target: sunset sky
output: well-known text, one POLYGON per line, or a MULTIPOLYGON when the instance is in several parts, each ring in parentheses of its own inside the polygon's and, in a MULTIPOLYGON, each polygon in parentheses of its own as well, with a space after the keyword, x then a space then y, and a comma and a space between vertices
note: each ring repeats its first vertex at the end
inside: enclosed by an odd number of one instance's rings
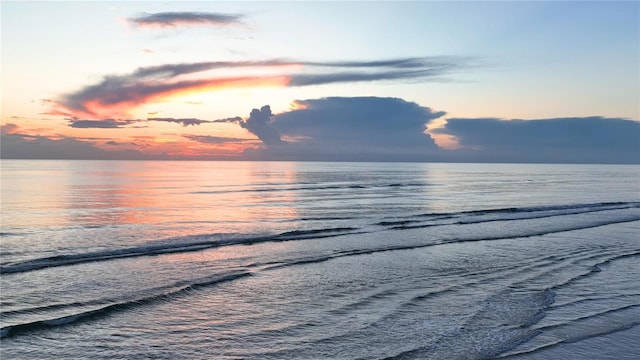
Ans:
POLYGON ((323 160, 569 162, 639 163, 640 154, 640 2, 482 2, 93 2, 1 2, 2 119, 1 158, 323 160))

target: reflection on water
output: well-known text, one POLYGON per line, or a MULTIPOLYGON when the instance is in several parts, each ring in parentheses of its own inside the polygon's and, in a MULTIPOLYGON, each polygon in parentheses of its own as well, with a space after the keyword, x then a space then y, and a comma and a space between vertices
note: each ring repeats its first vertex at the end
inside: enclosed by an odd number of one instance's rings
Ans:
POLYGON ((68 243, 75 243, 84 251, 134 246, 186 236, 250 236, 298 230, 370 226, 393 215, 407 216, 438 212, 462 211, 474 208, 507 208, 516 203, 532 206, 574 202, 578 193, 581 202, 596 202, 606 199, 628 201, 629 181, 612 182, 602 187, 603 179, 630 179, 638 184, 633 167, 574 165, 454 164, 402 163, 201 162, 129 161, 66 161, 2 160, 2 211, 3 257, 29 250, 50 255, 68 248, 68 243))
POLYGON ((605 190, 598 184, 605 172, 618 172, 620 167, 592 167, 575 165, 397 164, 265 162, 66 161, 2 160, 2 231, 34 230, 39 227, 96 227, 141 224, 199 228, 207 231, 232 232, 256 232, 277 230, 279 223, 326 217, 343 218, 361 217, 362 213, 383 213, 394 209, 405 212, 456 211, 480 205, 497 196, 509 207, 513 199, 523 200, 527 193, 549 195, 530 199, 531 205, 553 203, 567 191, 592 193, 594 198, 606 198, 604 193, 630 187, 628 183, 612 181, 605 190), (581 171, 594 174, 593 183, 584 175, 578 183, 574 174, 581 171), (450 202, 450 193, 465 193, 462 202, 450 202))
POLYGON ((424 358, 485 358, 522 344, 522 351, 562 339, 570 341, 598 332, 624 329, 640 320, 636 269, 640 212, 637 168, 615 166, 423 164, 374 163, 35 161, 2 161, 1 328, 3 354, 17 358, 132 358, 298 358, 381 358, 395 355, 424 358), (602 327, 602 318, 614 327, 602 327))
POLYGON ((114 225, 164 223, 168 220, 181 223, 218 222, 247 222, 267 218, 286 220, 297 216, 294 208, 287 206, 294 198, 292 193, 286 191, 275 193, 248 191, 256 188, 256 184, 271 184, 275 186, 295 182, 295 172, 286 168, 295 166, 290 163, 271 164, 244 162, 201 163, 197 162, 55 161, 3 161, 3 179, 2 194, 3 226, 16 229, 43 226, 71 226, 94 227, 114 225))

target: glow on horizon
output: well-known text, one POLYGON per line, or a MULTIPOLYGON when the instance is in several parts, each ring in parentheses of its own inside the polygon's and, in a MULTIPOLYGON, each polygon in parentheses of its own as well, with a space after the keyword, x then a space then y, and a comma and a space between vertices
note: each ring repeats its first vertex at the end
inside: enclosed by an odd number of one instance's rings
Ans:
MULTIPOLYGON (((461 149, 455 135, 433 132, 451 118, 538 119, 599 116, 640 121, 640 2, 595 2, 571 3, 543 2, 375 2, 367 5, 367 12, 362 12, 362 3, 192 2, 125 2, 121 3, 6 2, 2 4, 2 123, 5 133, 52 139, 74 139, 107 151, 134 150, 149 154, 193 157, 230 156, 262 147, 257 136, 239 123, 211 123, 195 126, 144 121, 148 118, 195 118, 209 121, 235 117, 247 119, 251 110, 269 104, 275 115, 306 108, 299 100, 367 96, 400 98, 447 114, 427 124, 427 132, 442 149, 461 149), (415 77, 399 75, 408 68, 351 67, 356 63, 422 58, 454 60, 431 68, 410 69, 424 75, 415 77), (229 65, 206 70, 136 78, 136 70, 217 62, 229 65), (131 124, 114 128, 72 128, 73 120, 136 120, 131 124), (110 79, 119 86, 110 94, 110 79)), ((305 134, 281 134, 286 139, 306 140, 305 134)))

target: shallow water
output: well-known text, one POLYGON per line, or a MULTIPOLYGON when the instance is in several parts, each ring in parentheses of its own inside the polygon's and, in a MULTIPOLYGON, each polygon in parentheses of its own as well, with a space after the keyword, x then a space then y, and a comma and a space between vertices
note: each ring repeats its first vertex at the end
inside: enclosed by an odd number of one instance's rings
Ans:
POLYGON ((640 241, 640 172, 637 166, 476 164, 238 162, 10 161, 2 160, 1 347, 2 358, 119 358, 394 359, 585 358, 585 354, 600 354, 596 358, 634 359, 640 318, 640 241))

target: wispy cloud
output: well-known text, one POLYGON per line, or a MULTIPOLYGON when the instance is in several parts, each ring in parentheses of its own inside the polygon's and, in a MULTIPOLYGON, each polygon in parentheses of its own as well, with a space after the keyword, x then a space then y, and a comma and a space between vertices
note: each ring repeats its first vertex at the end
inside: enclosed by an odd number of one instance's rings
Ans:
POLYGON ((197 142, 209 144, 216 144, 239 143, 255 143, 259 140, 253 139, 244 138, 222 137, 213 136, 205 135, 182 135, 183 137, 197 142))
POLYGON ((436 77, 443 73, 437 69, 422 69, 418 70, 398 71, 356 72, 341 72, 329 73, 303 74, 291 75, 289 86, 298 86, 319 85, 335 83, 358 82, 380 81, 387 80, 418 79, 423 79, 427 77, 436 77))
POLYGON ((75 128, 87 128, 108 129, 123 128, 136 123, 153 121, 158 122, 167 122, 180 124, 185 127, 190 126, 194 126, 203 124, 220 123, 239 123, 244 120, 240 117, 234 117, 212 120, 206 120, 194 118, 161 118, 151 117, 153 118, 141 119, 118 119, 85 120, 74 118, 68 118, 69 126, 75 128))
POLYGON ((212 78, 198 80, 170 81, 129 79, 125 77, 110 76, 103 79, 100 83, 86 87, 63 97, 47 114, 56 115, 97 118, 112 117, 127 117, 131 109, 146 103, 174 96, 197 92, 219 90, 225 88, 260 86, 271 86, 286 85, 288 79, 281 76, 212 78))
POLYGON ((0 134, 14 134, 19 132, 20 131, 19 126, 13 123, 7 123, 7 124, 0 126, 0 134))
POLYGON ((205 91, 212 91, 229 88, 268 86, 306 86, 326 84, 371 81, 429 81, 449 75, 468 64, 470 59, 450 57, 434 57, 430 58, 409 58, 369 61, 347 61, 321 62, 274 59, 262 61, 245 61, 233 62, 225 61, 169 64, 139 68, 127 75, 107 75, 99 82, 62 96, 47 114, 81 118, 103 118, 126 117, 131 109, 149 102, 156 101, 173 96, 205 91), (256 76, 252 75, 229 77, 212 76, 208 71, 231 68, 242 69, 268 68, 271 75, 256 76))
POLYGON ((128 22, 136 26, 147 27, 166 27, 189 26, 212 26, 217 27, 241 24, 242 15, 238 14, 230 14, 206 12, 162 12, 158 13, 143 14, 136 17, 128 18, 128 22))
POLYGON ((184 127, 204 124, 211 123, 238 123, 242 121, 242 117, 233 117, 229 118, 213 120, 205 120, 194 118, 147 118, 147 121, 155 121, 177 123, 183 125, 184 127))
POLYGON ((69 120, 69 126, 75 128, 104 128, 102 129, 111 128, 120 128, 138 121, 136 120, 117 120, 113 119, 93 120, 67 119, 69 120))

